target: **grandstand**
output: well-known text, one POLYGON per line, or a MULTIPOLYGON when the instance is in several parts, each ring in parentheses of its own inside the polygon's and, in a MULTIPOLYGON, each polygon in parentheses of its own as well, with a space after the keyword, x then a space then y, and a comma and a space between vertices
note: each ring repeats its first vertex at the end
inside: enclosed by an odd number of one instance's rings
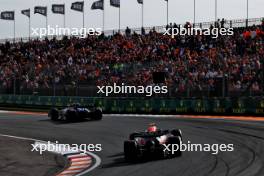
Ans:
MULTIPOLYGON (((264 48, 263 44, 264 34, 264 21, 260 18, 258 19, 224 21, 224 27, 234 27, 234 36, 220 36, 216 39, 206 36, 178 36, 173 39, 160 33, 166 26, 145 28, 146 34, 140 34, 141 29, 124 30, 119 33, 115 31, 106 31, 104 35, 98 37, 89 35, 86 39, 70 37, 58 37, 61 39, 52 38, 43 40, 33 39, 24 42, 18 41, 14 43, 6 41, 0 45, 0 71, 1 75, 0 82, 0 93, 19 94, 60 95, 96 96, 96 85, 106 85, 126 83, 128 85, 153 85, 152 72, 166 72, 165 84, 169 86, 169 92, 167 96, 174 97, 212 97, 239 96, 243 95, 250 96, 258 96, 263 94, 263 64, 264 48)), ((194 24, 202 28, 216 25, 216 22, 194 24)))

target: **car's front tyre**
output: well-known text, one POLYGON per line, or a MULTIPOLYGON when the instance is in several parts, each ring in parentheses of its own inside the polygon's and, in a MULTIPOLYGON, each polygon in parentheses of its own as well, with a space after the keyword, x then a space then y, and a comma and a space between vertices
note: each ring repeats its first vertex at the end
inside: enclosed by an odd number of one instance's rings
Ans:
POLYGON ((96 120, 102 120, 103 114, 101 109, 96 109, 93 113, 93 119, 96 120))
POLYGON ((179 136, 181 139, 182 141, 182 133, 180 129, 173 129, 171 132, 172 135, 176 137, 179 136))
POLYGON ((178 145, 177 149, 178 147, 178 150, 176 151, 172 151, 173 148, 177 148, 175 147, 171 147, 171 151, 168 152, 168 156, 171 157, 179 157, 183 154, 182 153, 180 149, 181 140, 180 136, 175 136, 173 137, 169 137, 167 143, 167 144, 171 144, 171 146, 176 145, 178 145))
POLYGON ((67 111, 64 116, 65 116, 65 120, 69 122, 76 120, 77 120, 77 115, 76 111, 71 110, 67 110, 67 111))

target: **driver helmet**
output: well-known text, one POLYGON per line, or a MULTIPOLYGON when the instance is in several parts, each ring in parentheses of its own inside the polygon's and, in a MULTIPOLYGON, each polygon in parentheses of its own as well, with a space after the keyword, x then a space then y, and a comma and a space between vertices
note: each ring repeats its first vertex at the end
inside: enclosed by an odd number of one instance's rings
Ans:
POLYGON ((157 132, 158 128, 157 130, 157 127, 155 123, 150 123, 148 126, 147 131, 150 132, 157 132))

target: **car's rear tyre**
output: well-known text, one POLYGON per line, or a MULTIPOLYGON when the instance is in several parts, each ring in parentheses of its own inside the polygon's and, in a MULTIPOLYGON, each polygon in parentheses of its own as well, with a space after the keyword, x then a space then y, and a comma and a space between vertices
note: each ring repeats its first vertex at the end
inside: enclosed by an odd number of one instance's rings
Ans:
POLYGON ((98 109, 94 111, 93 115, 93 119, 96 120, 102 120, 102 117, 103 115, 101 110, 98 109))
POLYGON ((53 108, 53 110, 52 108, 49 112, 49 116, 52 121, 57 121, 59 117, 59 113, 58 110, 53 108))
POLYGON ((130 133, 129 140, 134 140, 136 135, 137 136, 140 134, 138 133, 132 133, 131 135, 130 133))
POLYGON ((125 141, 124 144, 124 156, 126 161, 135 161, 137 159, 138 151, 137 145, 135 141, 125 141))
POLYGON ((183 154, 182 153, 180 149, 181 139, 179 136, 174 136, 176 137, 169 137, 168 140, 167 144, 171 144, 171 149, 170 147, 171 151, 168 152, 168 155, 171 157, 179 157, 183 154), (178 150, 176 151, 172 151, 173 148, 176 149, 176 146, 174 147, 172 147, 173 145, 178 145, 178 150))
POLYGON ((182 141, 182 133, 180 129, 175 129, 171 131, 171 134, 175 136, 175 137, 179 136, 181 139, 182 141))
POLYGON ((68 110, 65 115, 65 120, 69 122, 76 120, 77 120, 77 115, 75 111, 69 110, 68 110))

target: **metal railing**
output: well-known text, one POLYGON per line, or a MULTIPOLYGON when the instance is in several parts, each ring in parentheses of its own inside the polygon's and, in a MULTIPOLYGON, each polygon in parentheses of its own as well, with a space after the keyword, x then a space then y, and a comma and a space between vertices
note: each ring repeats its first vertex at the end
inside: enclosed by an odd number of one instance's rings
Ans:
MULTIPOLYGON (((225 20, 224 27, 229 28, 233 27, 234 28, 240 27, 244 27, 256 25, 261 25, 263 21, 264 17, 259 18, 241 19, 228 20, 225 20)), ((48 36, 45 38, 41 38, 34 36, 30 38, 28 37, 10 38, 4 39, 0 39, 0 43, 11 42, 27 42, 30 40, 43 40, 47 38, 48 39, 53 39, 55 36, 57 39, 61 39, 65 36, 59 36, 51 35, 53 36, 48 36)), ((201 28, 201 29, 208 28, 212 25, 214 26, 217 23, 214 21, 210 21, 212 22, 205 22, 197 23, 193 24, 193 26, 201 28)), ((166 25, 162 25, 164 26, 156 26, 148 27, 144 27, 145 32, 148 33, 154 29, 158 32, 164 32, 164 30, 166 27, 166 25)), ((106 30, 105 29, 104 34, 108 36, 117 33, 125 34, 126 30, 127 29, 121 29, 120 31, 116 29, 111 29, 113 30, 106 30)), ((132 33, 136 32, 135 33, 141 34, 141 32, 142 28, 132 28, 131 31, 132 33)), ((183 26, 186 24, 177 24, 183 26)), ((70 37, 72 36, 67 36, 70 37)), ((74 36, 77 37, 79 36, 74 36)))

